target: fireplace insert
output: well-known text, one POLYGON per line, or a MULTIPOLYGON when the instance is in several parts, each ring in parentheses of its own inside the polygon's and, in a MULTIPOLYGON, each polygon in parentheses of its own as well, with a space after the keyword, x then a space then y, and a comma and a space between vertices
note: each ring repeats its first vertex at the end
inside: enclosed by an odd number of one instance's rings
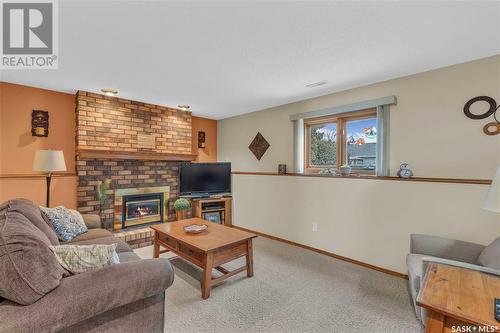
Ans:
POLYGON ((148 223, 163 222, 164 216, 163 197, 163 193, 158 193, 154 194, 128 195, 123 197, 122 220, 122 228, 148 223))

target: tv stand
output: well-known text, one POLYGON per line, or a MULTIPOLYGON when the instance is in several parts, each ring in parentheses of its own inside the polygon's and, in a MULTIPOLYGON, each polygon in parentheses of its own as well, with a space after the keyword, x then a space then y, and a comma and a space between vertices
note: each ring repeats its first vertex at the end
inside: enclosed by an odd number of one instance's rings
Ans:
POLYGON ((194 199, 209 198, 210 196, 207 192, 207 194, 198 193, 196 194, 187 194, 179 196, 182 198, 190 199, 194 199))
POLYGON ((206 213, 219 213, 220 215, 221 224, 228 226, 232 226, 232 197, 223 197, 221 194, 216 197, 202 198, 192 198, 192 212, 194 217, 198 217, 203 219, 206 213))

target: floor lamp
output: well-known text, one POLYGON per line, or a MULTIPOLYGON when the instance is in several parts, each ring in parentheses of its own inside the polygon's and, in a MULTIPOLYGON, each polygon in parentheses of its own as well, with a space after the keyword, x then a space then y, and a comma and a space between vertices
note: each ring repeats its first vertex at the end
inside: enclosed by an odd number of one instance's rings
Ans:
POLYGON ((485 200, 482 208, 489 211, 500 213, 500 166, 499 166, 494 177, 485 200))
POLYGON ((57 150, 37 150, 35 154, 33 165, 33 171, 47 172, 46 181, 47 188, 46 193, 46 206, 49 207, 50 203, 50 186, 51 182, 52 172, 61 171, 66 171, 66 167, 64 158, 63 151, 57 150))
MULTIPOLYGON (((500 213, 500 166, 499 166, 493 179, 487 195, 482 208, 489 211, 500 213)), ((495 316, 497 310, 499 299, 495 297, 494 302, 494 310, 495 316)))

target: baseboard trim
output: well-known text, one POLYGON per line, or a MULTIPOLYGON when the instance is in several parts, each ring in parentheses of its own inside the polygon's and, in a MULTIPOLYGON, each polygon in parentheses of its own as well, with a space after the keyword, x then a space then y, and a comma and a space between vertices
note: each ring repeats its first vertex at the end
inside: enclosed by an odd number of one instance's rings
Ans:
POLYGON ((267 238, 302 248, 318 253, 337 259, 341 260, 357 265, 374 270, 403 279, 408 279, 408 275, 366 263, 357 260, 342 256, 338 255, 334 253, 319 249, 306 245, 295 242, 253 230, 233 225, 232 227, 241 230, 253 233, 263 237, 267 238))

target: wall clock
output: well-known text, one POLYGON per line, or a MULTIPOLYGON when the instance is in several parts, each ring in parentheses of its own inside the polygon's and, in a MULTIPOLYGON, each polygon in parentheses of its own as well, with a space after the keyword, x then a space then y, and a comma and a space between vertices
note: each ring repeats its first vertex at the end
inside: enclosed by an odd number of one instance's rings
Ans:
POLYGON ((407 179, 412 177, 413 175, 413 173, 408 163, 402 163, 400 166, 400 168, 397 173, 398 177, 407 179))

